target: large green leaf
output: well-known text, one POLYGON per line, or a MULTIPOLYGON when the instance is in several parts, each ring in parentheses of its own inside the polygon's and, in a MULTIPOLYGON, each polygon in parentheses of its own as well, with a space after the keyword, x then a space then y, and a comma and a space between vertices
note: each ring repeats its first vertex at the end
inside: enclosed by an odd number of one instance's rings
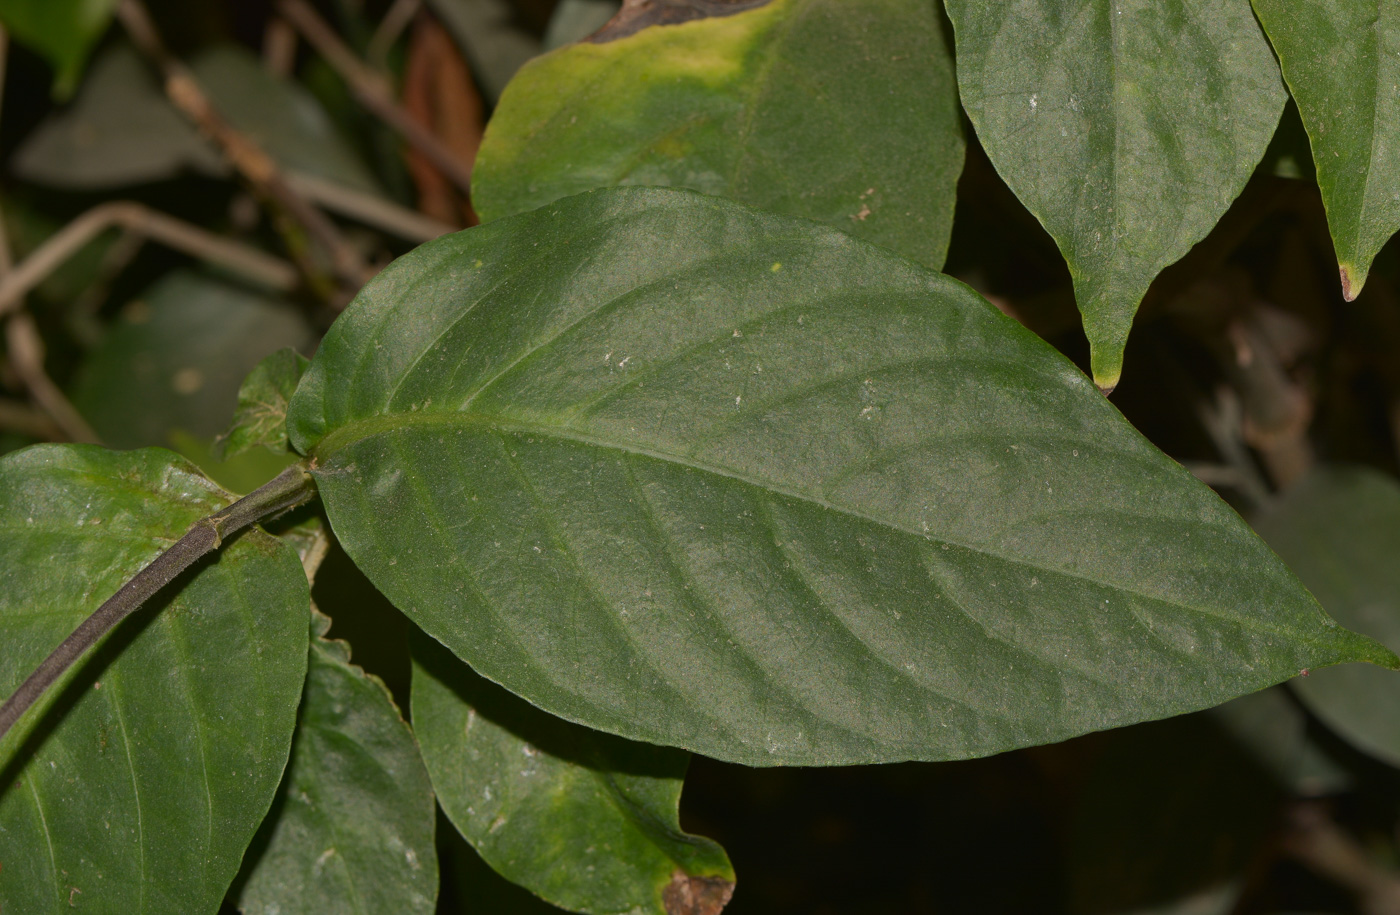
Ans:
MULTIPOLYGON (((1400 500, 1400 484, 1391 478, 1366 469, 1337 467, 1316 470, 1286 494, 1272 510, 1255 521, 1257 529, 1282 556, 1327 609, 1342 622, 1400 649, 1400 500)), ((1365 666, 1350 665, 1317 672, 1292 684, 1311 711, 1355 746, 1400 767, 1400 676, 1365 666)))
MULTIPOLYGON (((250 841, 274 797, 290 747, 306 666, 308 595, 306 578, 291 548, 253 529, 119 627, 98 650, 83 660, 0 743, 0 912, 68 912, 72 906, 102 912, 215 913, 250 841)), ((120 454, 88 446, 40 446, 0 459, 0 694, 7 695, 91 611, 198 519, 229 503, 229 497, 174 454, 154 449, 120 454)))
POLYGON ((414 641, 413 720, 441 805, 458 829, 497 872, 559 906, 581 913, 687 915, 711 910, 680 904, 683 899, 705 898, 723 904, 733 889, 734 874, 722 849, 713 842, 681 832, 677 809, 689 756, 682 751, 626 741, 553 718, 480 677, 440 645, 421 635, 414 641))
POLYGON ((1335 626, 1274 555, 1221 500, 1141 437, 1066 359, 959 283, 831 229, 672 188, 600 190, 427 244, 381 273, 331 328, 292 401, 287 424, 293 445, 309 456, 334 529, 348 553, 392 602, 481 673, 558 716, 621 735, 751 764, 829 764, 977 756, 1215 704, 1320 665, 1361 658, 1397 663, 1380 645, 1335 626))
POLYGON ((0 0, 0 21, 17 39, 43 55, 55 69, 55 94, 62 96, 69 95, 77 84, 90 51, 107 28, 119 0, 0 0))
POLYGON ((1123 348, 1137 307, 1154 277, 1204 237, 1238 194, 1268 146, 1287 97, 1277 64, 1246 0, 1162 0, 1150 4, 1094 0, 1024 0, 1016 3, 946 0, 956 33, 958 80, 964 105, 997 171, 1055 239, 1070 268, 1091 349, 1094 379, 1103 388, 1113 388, 1121 373, 1123 348))
POLYGON ((80 368, 73 386, 73 401, 107 443, 120 448, 171 444, 172 429, 211 438, 228 426, 244 376, 265 357, 282 347, 310 348, 315 335, 304 314, 294 306, 238 284, 189 270, 169 273, 137 299, 127 305, 95 351, 80 368))
POLYGON ((325 639, 331 619, 313 612, 309 667, 291 759, 279 796, 253 848, 256 858, 237 895, 238 908, 249 915, 274 915, 297 912, 434 913, 438 879, 434 832, 436 813, 433 792, 415 741, 383 684, 350 663, 347 644, 325 639))
POLYGON ((534 60, 521 69, 505 93, 486 131, 473 179, 473 204, 484 220, 519 213, 581 191, 622 184, 683 186, 786 214, 814 219, 890 248, 932 268, 942 266, 952 225, 955 191, 964 153, 952 66, 934 5, 924 0, 775 0, 758 8, 671 25, 651 26, 603 43, 579 43, 534 60))
POLYGON ((1350 301, 1361 291, 1376 253, 1400 227, 1400 152, 1393 141, 1400 129, 1400 9, 1392 0, 1311 0, 1305 4, 1279 0, 1253 0, 1254 7, 1272 43, 1310 139, 1317 177, 1336 253, 1344 296, 1350 301))

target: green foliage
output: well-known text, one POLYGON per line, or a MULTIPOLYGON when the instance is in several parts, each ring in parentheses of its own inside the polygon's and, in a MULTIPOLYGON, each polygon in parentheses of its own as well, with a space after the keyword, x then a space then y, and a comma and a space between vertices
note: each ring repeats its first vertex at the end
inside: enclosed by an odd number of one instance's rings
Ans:
MULTIPOLYGON (((1400 648, 1400 507, 1400 487, 1389 477, 1357 468, 1325 468, 1314 471, 1256 523, 1260 531, 1324 605, 1341 623, 1400 648)), ((1314 672, 1293 682, 1293 687, 1310 709, 1353 744, 1392 764, 1400 767, 1400 681, 1363 665, 1314 672)))
POLYGON ((0 0, 0 23, 18 39, 41 53, 55 69, 54 94, 61 97, 69 96, 77 84, 90 51, 105 31, 119 0, 0 0))
POLYGON ((264 357, 282 347, 305 348, 314 338, 305 317, 285 303, 246 286, 195 273, 173 272, 127 304, 74 381, 75 404, 108 443, 116 447, 170 446, 175 429, 208 439, 222 431, 239 392, 241 379, 264 357))
POLYGON ((1061 356, 958 284, 832 230, 672 189, 597 190, 420 247, 372 282, 326 337, 290 406, 292 444, 309 456, 336 535, 381 592, 477 670, 557 715, 634 739, 669 744, 752 765, 836 764, 973 757, 1208 706, 1321 665, 1366 658, 1389 664, 1389 653, 1334 626, 1234 512, 1135 433, 1061 356))
POLYGON ((421 637, 414 642, 413 720, 442 806, 461 833, 496 870, 514 882, 573 912, 666 914, 667 896, 691 886, 727 899, 735 876, 723 851, 713 842, 681 832, 677 808, 689 755, 681 751, 621 740, 549 716, 480 677, 432 639, 421 637))
MULTIPOLYGON (((255 530, 230 545, 218 562, 204 567, 116 632, 0 741, 0 905, 6 912, 64 912, 82 902, 102 911, 173 912, 215 911, 272 799, 287 758, 307 661, 307 581, 292 551, 275 539, 255 530)), ((0 458, 0 645, 0 692, 9 695, 41 659, 106 596, 168 546, 170 537, 227 502, 227 495, 174 454, 154 449, 120 453, 84 446, 44 446, 0 458)))
POLYGON ((1154 277, 1203 238, 1242 189, 1274 133, 1286 96, 1277 66, 1246 0, 1167 0, 1143 5, 1045 0, 1008 6, 971 0, 947 0, 957 39, 959 86, 964 104, 987 152, 1010 187, 1053 236, 1069 266, 1092 353, 1092 373, 1099 386, 1111 390, 1120 380, 1124 348, 1136 309, 1154 277))
POLYGON ((855 5, 846 0, 777 0, 749 13, 698 20, 681 27, 655 28, 570 46, 528 63, 512 82, 484 142, 473 179, 474 203, 485 220, 527 211, 567 195, 614 185, 672 185, 723 196, 772 211, 814 219, 896 251, 935 270, 942 266, 952 225, 956 177, 963 164, 963 145, 950 55, 936 13, 925 0, 878 0, 855 5))
POLYGON ((1302 4, 1271 0, 1253 0, 1254 7, 1277 53, 1285 77, 1306 126, 1337 257, 1343 294, 1350 301, 1360 293, 1379 248, 1400 228, 1400 157, 1389 141, 1400 128, 1400 55, 1400 9, 1385 0, 1323 0, 1302 4))
POLYGON ((1398 12, 1377 0, 976 3, 969 0, 429 0, 409 23, 406 4, 331 3, 342 49, 285 5, 311 49, 288 56, 267 10, 193 3, 154 9, 156 26, 224 127, 172 105, 159 63, 116 40, 77 81, 115 6, 108 0, 0 0, 0 24, 54 65, 67 107, 22 77, 6 84, 6 122, 39 126, 12 141, 4 215, 20 264, 0 255, 0 451, 0 552, 0 697, 0 808, 0 912, 555 911, 719 915, 756 844, 803 860, 802 869, 738 885, 734 911, 1046 911, 1101 915, 1272 912, 1326 895, 1259 896, 1285 854, 1356 895, 1356 911, 1381 911, 1400 770, 1400 642, 1399 261, 1381 248, 1400 226, 1398 12), (136 244, 140 220, 94 240, 62 224, 113 189, 169 216, 155 240, 226 266, 281 257, 289 278, 276 296, 136 244), (1302 832, 1318 795, 1354 800, 1378 853, 1302 832), (871 783, 895 792, 886 846, 852 847, 842 816, 880 805, 871 783), (27 712, 26 676, 73 632, 76 660, 27 712), (151 604, 96 639, 89 613, 142 582, 151 604), (468 199, 432 163, 475 156, 482 102, 492 110, 468 199), (943 878, 932 895, 899 888, 934 867, 966 871, 974 906, 943 878), (25 442, 87 436, 82 417, 110 447, 173 445, 187 455, 25 442), (488 221, 388 261, 454 214, 488 221), (979 759, 826 774, 791 767, 979 759), (681 807, 723 795, 743 825, 681 807), (1017 842, 1040 830, 1054 853, 1018 856, 1017 842), (231 39, 268 28, 265 60, 231 39), (181 219, 211 228, 179 245, 181 219), (986 882, 989 860, 1018 879, 986 882))
POLYGON ((221 460, 259 446, 278 452, 285 452, 290 448, 286 428, 286 416, 290 399, 310 362, 293 349, 285 348, 273 353, 258 363, 240 387, 232 424, 216 443, 216 454, 221 460))
MULTIPOLYGON (((150 67, 127 45, 115 45, 98 59, 72 106, 52 113, 22 144, 15 155, 14 170, 27 179, 51 186, 81 189, 98 189, 171 178, 185 169, 217 176, 229 171, 223 157, 166 100, 150 67)), ((261 146, 284 168, 314 175, 357 190, 378 193, 379 183, 306 87, 275 78, 250 52, 235 46, 216 46, 204 52, 191 63, 191 72, 231 124, 261 146)))
POLYGON ((275 806, 245 861, 245 877, 235 894, 241 911, 254 915, 297 912, 433 913, 438 885, 437 860, 433 842, 435 810, 432 788, 416 743, 383 684, 350 663, 348 645, 325 638, 331 620, 313 611, 309 668, 290 760, 275 806))

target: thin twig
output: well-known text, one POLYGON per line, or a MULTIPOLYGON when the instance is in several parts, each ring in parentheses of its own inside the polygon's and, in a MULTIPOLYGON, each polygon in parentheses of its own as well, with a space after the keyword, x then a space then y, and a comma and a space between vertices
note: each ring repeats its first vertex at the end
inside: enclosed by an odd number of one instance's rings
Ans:
POLYGON ((0 428, 33 439, 44 441, 61 441, 65 438, 63 432, 51 418, 26 404, 6 399, 0 399, 0 428))
POLYGON ((1203 400, 1197 404, 1197 413, 1203 428, 1211 439, 1224 463, 1236 472, 1238 481, 1235 485, 1239 493, 1256 509, 1266 505, 1270 499, 1269 489, 1253 460, 1241 436, 1243 413, 1238 397, 1232 389, 1223 385, 1217 388, 1214 404, 1203 400))
POLYGON ((5 325, 6 348, 12 368, 36 404, 52 419, 69 441, 100 444, 101 439, 47 374, 44 367, 44 349, 42 340, 29 314, 23 310, 10 315, 5 325))
POLYGON ((422 6, 422 0, 396 0, 385 14, 366 48, 366 58, 375 66, 381 69, 385 69, 389 52, 422 6))
POLYGON ((193 256, 228 269, 276 291, 288 291, 298 286, 299 274, 291 265, 262 251, 217 235, 134 202, 116 201, 98 205, 76 218, 44 242, 0 282, 0 316, 13 311, 24 296, 93 238, 108 228, 119 226, 193 256))
POLYGON ((112 285, 137 256, 147 242, 142 234, 123 228, 116 240, 103 254, 94 279, 73 301, 67 312, 67 327, 81 345, 90 348, 95 347, 101 338, 103 329, 98 317, 99 311, 108 298, 112 285))
POLYGON ((1315 802, 1305 802, 1296 805, 1290 812, 1290 828, 1284 838, 1284 848, 1297 860, 1314 872, 1349 891, 1357 900, 1360 910, 1368 915, 1400 915, 1400 876, 1371 857, 1363 846, 1341 828, 1322 805, 1315 802))
MULTIPOLYGON (((139 0, 121 0, 117 8, 117 16, 138 48, 158 66, 165 81, 165 90, 170 101, 206 135, 215 142, 264 203, 294 220, 329 256, 335 276, 349 289, 357 289, 369 276, 357 252, 343 238, 334 223, 291 188, 276 163, 250 138, 233 128, 214 106, 187 68, 167 51, 146 10, 139 0)), ((319 271, 293 244, 288 244, 294 258, 313 281, 319 271)))
POLYGON ((264 63, 270 72, 283 79, 290 78, 294 69, 298 38, 296 32, 285 19, 274 16, 269 19, 264 34, 262 51, 264 63))
POLYGON ((471 172, 436 135, 413 119, 398 103, 384 77, 359 59, 321 17, 303 0, 279 0, 278 9, 337 72, 346 82, 357 99, 370 111, 397 131, 466 194, 470 194, 471 172))
POLYGON ((2 26, 0 26, 0 100, 3 100, 3 92, 8 62, 8 52, 9 38, 7 30, 2 26))
MULTIPOLYGON (((42 340, 28 313, 18 312, 11 315, 5 325, 5 339, 10 368, 38 406, 62 435, 73 441, 96 443, 101 440, 49 377, 44 367, 44 349, 42 340)), ((14 273, 12 256, 2 212, 0 214, 0 285, 6 285, 14 273)), ((4 80, 7 62, 8 33, 0 27, 0 98, 3 98, 4 80)), ((14 298, 14 306, 22 302, 22 293, 14 298)), ((0 314, 4 314, 4 308, 0 306, 0 314)))
POLYGON ((67 669, 110 630, 203 556, 220 548, 224 540, 247 526, 309 501, 315 494, 314 482, 300 465, 289 468, 273 480, 224 509, 196 522, 183 537, 134 576, 92 614, 49 655, 0 708, 0 739, 67 669))
POLYGON ((307 173, 287 171, 287 179, 291 186, 306 197, 327 209, 413 242, 425 242, 454 231, 456 227, 429 217, 380 197, 352 189, 307 173))

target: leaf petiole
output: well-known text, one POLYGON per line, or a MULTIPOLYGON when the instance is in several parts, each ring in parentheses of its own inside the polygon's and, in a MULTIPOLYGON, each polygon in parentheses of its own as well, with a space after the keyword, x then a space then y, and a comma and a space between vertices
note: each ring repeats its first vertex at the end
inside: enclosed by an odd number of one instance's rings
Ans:
POLYGON ((314 481, 304 466, 294 465, 266 484, 222 510, 194 523, 186 534, 128 581, 84 621, 59 645, 0 707, 0 739, 70 666, 117 624, 203 556, 220 548, 224 540, 246 527, 309 501, 316 493, 314 481))

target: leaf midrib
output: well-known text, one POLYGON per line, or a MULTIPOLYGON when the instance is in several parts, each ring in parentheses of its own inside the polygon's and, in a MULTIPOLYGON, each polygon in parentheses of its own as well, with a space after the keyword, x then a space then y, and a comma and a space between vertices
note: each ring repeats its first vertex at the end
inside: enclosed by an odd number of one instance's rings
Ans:
MULTIPOLYGON (((313 473, 326 474, 324 466, 337 452, 374 437, 415 429, 439 428, 453 430, 477 429, 490 433, 520 433, 574 444, 624 452, 724 478, 925 541, 957 547, 1005 563, 1064 576, 1224 622, 1248 630, 1267 633, 1314 644, 1327 644, 1323 640, 1291 629, 1270 625, 1246 615, 1231 616, 1138 590, 1116 582, 1093 578, 1075 571, 999 554, 985 547, 931 535, 824 499, 816 495, 691 457, 617 441, 583 431, 496 415, 433 410, 390 414, 377 414, 340 425, 309 450, 313 473)), ((346 470, 332 470, 332 475, 346 470)))

